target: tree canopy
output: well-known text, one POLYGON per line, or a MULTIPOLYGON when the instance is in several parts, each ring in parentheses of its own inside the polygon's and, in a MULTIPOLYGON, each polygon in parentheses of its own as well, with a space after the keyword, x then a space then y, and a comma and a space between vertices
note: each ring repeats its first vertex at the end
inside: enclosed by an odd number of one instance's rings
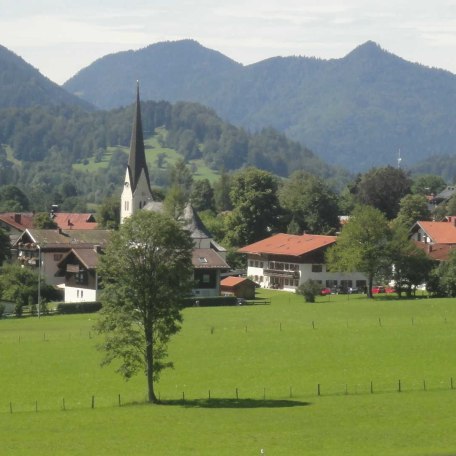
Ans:
POLYGON ((339 226, 337 196, 322 179, 303 171, 296 171, 282 187, 279 192, 279 199, 282 207, 288 211, 292 222, 296 224, 292 231, 297 234, 301 234, 305 231, 314 234, 327 234, 331 231, 335 231, 339 226))
POLYGON ((358 206, 355 209, 348 223, 343 226, 341 233, 334 246, 328 249, 326 259, 329 270, 350 271, 359 271, 366 274, 368 281, 368 296, 372 298, 372 288, 374 279, 391 265, 390 258, 390 246, 391 232, 385 215, 379 210, 370 206, 358 206))
POLYGON ((105 254, 101 259, 99 273, 104 281, 104 289, 102 298, 103 308, 96 326, 98 332, 104 335, 105 339, 99 348, 105 352, 103 364, 109 364, 115 359, 121 360, 117 371, 127 379, 143 369, 147 379, 149 401, 158 402, 154 390, 154 384, 163 369, 172 365, 167 359, 167 344, 171 336, 179 331, 182 320, 181 310, 182 300, 191 290, 193 282, 193 270, 191 258, 193 243, 188 232, 182 229, 178 222, 165 215, 155 212, 141 211, 128 218, 118 231, 114 232, 105 254))
POLYGON ((367 172, 361 175, 359 179, 353 188, 353 192, 359 204, 370 205, 378 209, 385 214, 388 219, 392 219, 396 217, 400 207, 400 200, 406 195, 411 192, 411 186, 412 182, 409 176, 402 169, 394 168, 390 166, 379 168, 374 168, 367 172))
POLYGON ((281 212, 277 195, 278 185, 276 178, 270 173, 265 171, 254 168, 247 168, 233 175, 230 194, 231 200, 234 208, 228 216, 226 220, 227 233, 226 240, 229 245, 234 246, 246 245, 266 237, 276 230, 279 224, 279 216, 281 212))

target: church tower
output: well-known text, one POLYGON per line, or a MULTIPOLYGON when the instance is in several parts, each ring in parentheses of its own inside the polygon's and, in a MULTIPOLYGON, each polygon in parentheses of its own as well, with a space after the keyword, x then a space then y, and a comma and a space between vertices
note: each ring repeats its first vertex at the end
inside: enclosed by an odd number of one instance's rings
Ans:
POLYGON ((142 125, 139 92, 139 83, 137 83, 136 108, 134 116, 129 156, 124 185, 121 197, 121 212, 120 222, 123 223, 125 219, 144 207, 148 202, 152 201, 152 196, 149 175, 146 161, 142 125))

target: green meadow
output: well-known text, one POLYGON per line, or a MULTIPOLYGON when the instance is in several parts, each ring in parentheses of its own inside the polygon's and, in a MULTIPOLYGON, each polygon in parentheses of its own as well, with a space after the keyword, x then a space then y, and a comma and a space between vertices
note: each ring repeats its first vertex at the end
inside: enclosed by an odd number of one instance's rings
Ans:
MULTIPOLYGON (((174 165, 182 156, 176 150, 161 146, 159 136, 167 133, 161 129, 157 129, 157 134, 148 138, 144 141, 146 157, 149 169, 153 172, 157 170, 157 157, 162 154, 165 154, 164 168, 174 165)), ((76 163, 72 165, 73 169, 78 171, 91 173, 107 168, 112 155, 115 150, 122 150, 127 156, 130 148, 121 146, 115 147, 108 147, 102 158, 97 162, 94 157, 89 157, 85 163, 76 163)), ((192 168, 192 174, 195 180, 207 178, 211 183, 218 179, 219 173, 207 166, 203 159, 191 159, 188 163, 192 168)))
POLYGON ((255 305, 214 308, 190 308, 185 310, 183 329, 170 343, 169 356, 176 367, 164 373, 156 387, 162 405, 145 404, 146 383, 142 375, 125 383, 112 367, 99 367, 101 355, 94 347, 100 340, 92 328, 97 315, 57 316, 0 320, 0 455, 147 455, 447 455, 456 454, 456 299, 438 299, 394 300, 378 295, 372 302, 360 296, 319 297, 314 305, 293 294, 261 290, 259 298, 270 298, 270 304, 260 299, 255 305))

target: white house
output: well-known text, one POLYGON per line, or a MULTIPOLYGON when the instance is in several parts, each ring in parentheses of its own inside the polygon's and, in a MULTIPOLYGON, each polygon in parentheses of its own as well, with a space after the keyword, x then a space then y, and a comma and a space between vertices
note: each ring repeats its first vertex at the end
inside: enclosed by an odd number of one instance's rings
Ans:
POLYGON ((309 279, 319 282, 322 287, 347 289, 355 287, 359 289, 365 289, 367 285, 366 276, 360 272, 342 273, 344 272, 329 271, 325 263, 324 255, 327 248, 334 244, 337 240, 337 236, 309 235, 311 234, 295 235, 281 233, 241 248, 237 252, 247 254, 248 263, 247 276, 264 288, 272 288, 295 291, 298 286, 309 279))

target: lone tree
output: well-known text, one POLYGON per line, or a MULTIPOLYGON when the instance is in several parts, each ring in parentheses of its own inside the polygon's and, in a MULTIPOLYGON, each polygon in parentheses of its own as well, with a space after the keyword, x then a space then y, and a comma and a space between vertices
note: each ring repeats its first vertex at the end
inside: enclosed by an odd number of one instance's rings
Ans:
POLYGON ((154 392, 154 385, 163 369, 173 365, 167 361, 167 344, 171 336, 179 331, 182 320, 181 311, 182 298, 189 293, 192 287, 193 271, 191 258, 193 244, 189 234, 175 221, 165 215, 153 212, 141 211, 127 219, 118 231, 114 233, 101 261, 99 272, 104 281, 103 306, 99 320, 96 325, 98 332, 105 335, 105 341, 98 347, 106 352, 101 365, 109 364, 115 359, 120 359, 120 365, 117 371, 127 380, 144 368, 147 379, 149 402, 158 402, 154 392))

